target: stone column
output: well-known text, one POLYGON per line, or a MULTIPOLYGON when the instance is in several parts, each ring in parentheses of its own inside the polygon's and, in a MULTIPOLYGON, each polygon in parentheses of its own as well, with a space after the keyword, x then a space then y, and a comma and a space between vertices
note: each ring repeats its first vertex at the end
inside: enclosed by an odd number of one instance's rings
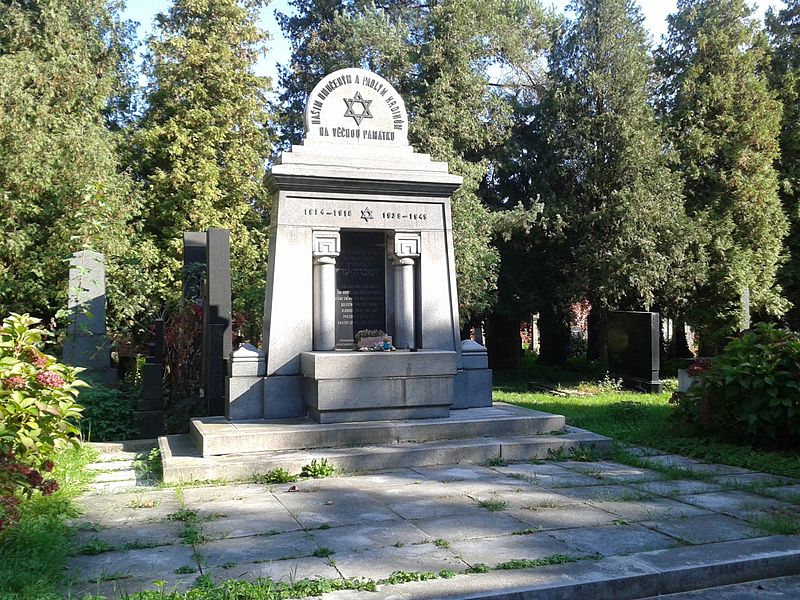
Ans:
POLYGON ((336 258, 340 253, 340 236, 338 230, 328 229, 324 230, 314 230, 312 238, 313 248, 313 347, 314 351, 335 351, 336 339, 335 335, 336 315, 336 287, 335 270, 336 258))
POLYGON ((421 237, 419 233, 411 232, 395 232, 393 253, 394 257, 395 309, 394 337, 393 342, 398 349, 416 348, 415 333, 415 320, 416 314, 415 299, 416 293, 415 288, 414 259, 420 257, 420 245, 421 237))
POLYGON ((393 341, 396 348, 403 349, 415 347, 414 296, 414 260, 410 258, 397 258, 394 263, 395 291, 395 335, 393 341))

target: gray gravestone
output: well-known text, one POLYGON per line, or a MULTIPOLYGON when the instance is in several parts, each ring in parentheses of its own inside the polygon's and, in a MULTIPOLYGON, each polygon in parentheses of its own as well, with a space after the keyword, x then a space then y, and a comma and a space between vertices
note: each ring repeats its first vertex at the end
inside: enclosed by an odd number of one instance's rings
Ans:
POLYGON ((251 350, 231 357, 247 365, 247 374, 229 375, 227 416, 232 419, 311 417, 322 423, 449 416, 451 407, 465 408, 491 405, 491 371, 487 368, 485 349, 468 346, 469 361, 462 358, 455 273, 450 195, 461 185, 462 178, 449 173, 446 163, 432 161, 429 155, 418 153, 407 143, 408 120, 403 100, 389 82, 369 71, 351 68, 326 75, 311 92, 306 109, 304 142, 283 154, 270 171, 270 184, 277 194, 273 200, 264 312, 263 353, 257 356, 251 350), (354 334, 363 329, 379 329, 392 336, 397 352, 361 352, 352 350, 354 334), (250 380, 263 371, 262 387, 250 380))
POLYGON ((84 250, 74 253, 70 261, 68 297, 69 321, 63 349, 63 361, 67 364, 87 369, 86 376, 102 382, 111 382, 116 380, 116 373, 110 369, 110 349, 106 334, 105 311, 105 271, 103 254, 90 250, 84 250))
POLYGON ((611 311, 609 315, 608 332, 608 346, 609 370, 612 376, 621 377, 626 385, 651 393, 659 393, 663 390, 660 378, 660 317, 658 313, 633 311, 611 311))
POLYGON ((229 230, 223 229, 210 229, 207 233, 206 258, 207 270, 203 311, 204 319, 203 336, 202 383, 209 416, 220 416, 225 414, 225 377, 228 370, 227 364, 232 348, 232 316, 229 230))

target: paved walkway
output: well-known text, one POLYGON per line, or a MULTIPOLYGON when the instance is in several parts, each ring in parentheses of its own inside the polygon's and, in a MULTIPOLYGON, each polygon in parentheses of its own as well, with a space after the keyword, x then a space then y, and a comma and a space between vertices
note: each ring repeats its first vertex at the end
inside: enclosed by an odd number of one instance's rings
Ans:
MULTIPOLYGON (((537 590, 537 597, 639 598, 758 579, 800 574, 800 537, 779 535, 800 517, 800 481, 639 450, 652 465, 645 469, 612 462, 553 461, 492 466, 461 465, 402 469, 389 472, 270 485, 252 483, 128 491, 87 495, 79 499, 84 513, 75 523, 79 527, 67 595, 101 594, 111 598, 156 586, 158 580, 168 589, 190 588, 202 572, 219 581, 230 579, 368 578, 379 581, 398 571, 436 573, 437 580, 380 586, 378 593, 335 592, 328 598, 434 598, 496 595, 504 591, 537 590), (513 568, 533 565, 522 560, 553 564, 536 568, 513 568)), ((688 594, 680 598, 727 598, 751 596, 699 596, 688 594)), ((509 593, 506 598, 526 596, 509 593)))

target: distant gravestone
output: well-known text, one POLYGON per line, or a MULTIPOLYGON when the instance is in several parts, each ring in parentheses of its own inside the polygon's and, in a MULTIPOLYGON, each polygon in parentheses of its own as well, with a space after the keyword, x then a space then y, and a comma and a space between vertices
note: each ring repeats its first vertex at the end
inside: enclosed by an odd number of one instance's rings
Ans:
POLYGON ((116 373, 110 369, 110 350, 106 332, 105 309, 106 300, 105 291, 105 271, 103 254, 90 250, 83 250, 74 253, 70 261, 68 297, 69 321, 63 349, 63 361, 67 364, 87 369, 86 376, 102 382, 111 382, 116 380, 116 373))
POLYGON ((651 393, 659 393, 663 390, 660 378, 660 318, 659 313, 631 311, 612 311, 609 316, 608 331, 608 348, 609 370, 612 376, 622 378, 624 383, 628 386, 651 393))

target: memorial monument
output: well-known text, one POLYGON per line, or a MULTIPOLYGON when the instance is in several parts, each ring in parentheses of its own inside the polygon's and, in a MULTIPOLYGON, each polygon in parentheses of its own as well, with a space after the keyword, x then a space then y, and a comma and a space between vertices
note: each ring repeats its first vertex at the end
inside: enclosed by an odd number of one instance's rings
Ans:
MULTIPOLYGON (((292 147, 271 170, 270 179, 275 195, 272 216, 264 316, 263 374, 251 369, 244 377, 262 377, 262 382, 230 383, 227 416, 231 419, 279 418, 309 416, 320 423, 446 417, 451 409, 491 405, 491 377, 482 347, 469 343, 467 361, 460 342, 450 198, 463 179, 448 172, 447 165, 417 152, 408 144, 408 120, 403 100, 389 82, 371 72, 351 67, 328 75, 311 91, 305 114, 306 135, 302 145, 292 147), (391 337, 396 352, 355 352, 355 335, 360 331, 380 331, 391 337)), ((232 359, 232 375, 246 364, 261 364, 250 347, 232 359)))
POLYGON ((265 297, 263 349, 246 344, 232 351, 227 366, 225 417, 192 418, 189 436, 163 436, 158 440, 162 454, 164 481, 246 477, 280 467, 295 472, 315 457, 323 456, 340 470, 359 471, 423 465, 543 458, 550 452, 581 446, 607 448, 611 440, 565 426, 564 417, 492 402, 487 350, 472 340, 460 341, 450 197, 462 181, 446 167, 408 145, 408 121, 403 99, 387 81, 368 71, 350 68, 327 75, 308 96, 305 140, 282 155, 269 174, 273 203, 265 297), (366 336, 382 342, 358 351, 356 341, 366 336))

